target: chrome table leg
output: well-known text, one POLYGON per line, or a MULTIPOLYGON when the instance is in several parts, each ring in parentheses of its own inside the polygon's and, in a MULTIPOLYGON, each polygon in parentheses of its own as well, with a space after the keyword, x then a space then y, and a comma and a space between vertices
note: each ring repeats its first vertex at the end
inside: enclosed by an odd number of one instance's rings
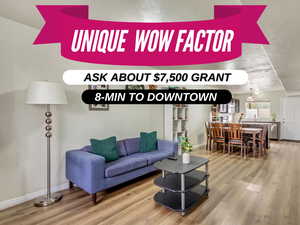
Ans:
MULTIPOLYGON (((205 164, 205 170, 207 176, 208 174, 208 163, 205 164)), ((208 176, 205 181, 206 187, 206 191, 208 191, 208 176)))
MULTIPOLYGON (((164 172, 166 171, 162 170, 162 178, 165 178, 166 173, 164 172)), ((165 191, 165 189, 163 187, 161 191, 164 193, 165 191)))
POLYGON ((184 209, 185 211, 185 178, 184 174, 181 174, 181 202, 182 216, 186 215, 185 214, 184 209))

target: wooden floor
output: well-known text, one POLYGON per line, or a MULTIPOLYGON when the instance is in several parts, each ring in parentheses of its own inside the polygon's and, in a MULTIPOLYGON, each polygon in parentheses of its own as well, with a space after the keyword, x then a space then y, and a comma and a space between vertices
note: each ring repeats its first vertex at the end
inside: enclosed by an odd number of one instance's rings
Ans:
POLYGON ((286 142, 272 142, 269 156, 265 159, 252 159, 244 160, 236 156, 230 156, 219 153, 208 154, 201 152, 196 154, 210 158, 209 169, 211 174, 209 181, 211 191, 208 198, 191 213, 183 217, 178 213, 173 212, 153 202, 153 195, 160 189, 153 184, 153 178, 159 174, 155 173, 113 189, 106 192, 102 200, 98 205, 94 206, 89 195, 78 189, 63 191, 64 197, 62 201, 55 205, 44 208, 34 208, 31 201, 0 212, 0 225, 6 224, 27 225, 32 224, 47 225, 51 224, 71 225, 78 224, 83 225, 87 224, 124 225, 144 224, 151 225, 166 224, 164 225, 191 224, 216 225, 248 225, 252 224, 271 225, 300 225, 300 143, 286 142))

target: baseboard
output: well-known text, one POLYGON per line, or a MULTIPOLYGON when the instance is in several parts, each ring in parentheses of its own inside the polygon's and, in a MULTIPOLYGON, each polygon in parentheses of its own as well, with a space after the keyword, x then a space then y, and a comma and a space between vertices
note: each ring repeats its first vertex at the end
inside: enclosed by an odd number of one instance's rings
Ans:
POLYGON ((200 144, 196 145, 193 145, 193 150, 200 150, 205 147, 205 144, 200 144))
MULTIPOLYGON (((0 211, 5 209, 22 203, 33 199, 43 195, 46 194, 46 189, 35 192, 26 194, 22 196, 12 199, 5 200, 0 202, 0 211)), ((52 192, 55 192, 67 189, 68 187, 68 183, 66 183, 61 185, 55 186, 51 188, 52 192)))
POLYGON ((300 140, 296 140, 286 139, 280 139, 280 141, 284 141, 291 142, 300 143, 300 140))

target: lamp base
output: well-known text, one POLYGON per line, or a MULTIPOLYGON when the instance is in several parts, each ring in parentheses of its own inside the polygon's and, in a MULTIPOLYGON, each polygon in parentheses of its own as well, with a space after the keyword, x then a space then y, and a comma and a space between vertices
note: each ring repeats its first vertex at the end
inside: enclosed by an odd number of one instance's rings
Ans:
POLYGON ((36 198, 34 202, 34 206, 39 207, 45 207, 53 204, 59 201, 63 198, 63 195, 60 193, 52 193, 50 198, 46 197, 48 196, 43 196, 36 198))

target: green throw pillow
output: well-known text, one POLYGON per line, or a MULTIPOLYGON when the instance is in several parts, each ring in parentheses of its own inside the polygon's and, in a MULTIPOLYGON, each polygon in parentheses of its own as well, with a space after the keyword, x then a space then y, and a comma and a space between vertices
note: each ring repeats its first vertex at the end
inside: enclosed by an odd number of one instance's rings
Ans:
POLYGON ((101 140, 93 139, 90 140, 92 148, 92 152, 95 154, 102 156, 105 158, 106 162, 117 160, 119 157, 117 148, 117 144, 116 137, 114 136, 109 138, 101 140))
POLYGON ((157 150, 157 133, 156 131, 148 133, 144 132, 141 132, 140 135, 140 143, 139 147, 140 152, 148 152, 152 151, 157 150))

